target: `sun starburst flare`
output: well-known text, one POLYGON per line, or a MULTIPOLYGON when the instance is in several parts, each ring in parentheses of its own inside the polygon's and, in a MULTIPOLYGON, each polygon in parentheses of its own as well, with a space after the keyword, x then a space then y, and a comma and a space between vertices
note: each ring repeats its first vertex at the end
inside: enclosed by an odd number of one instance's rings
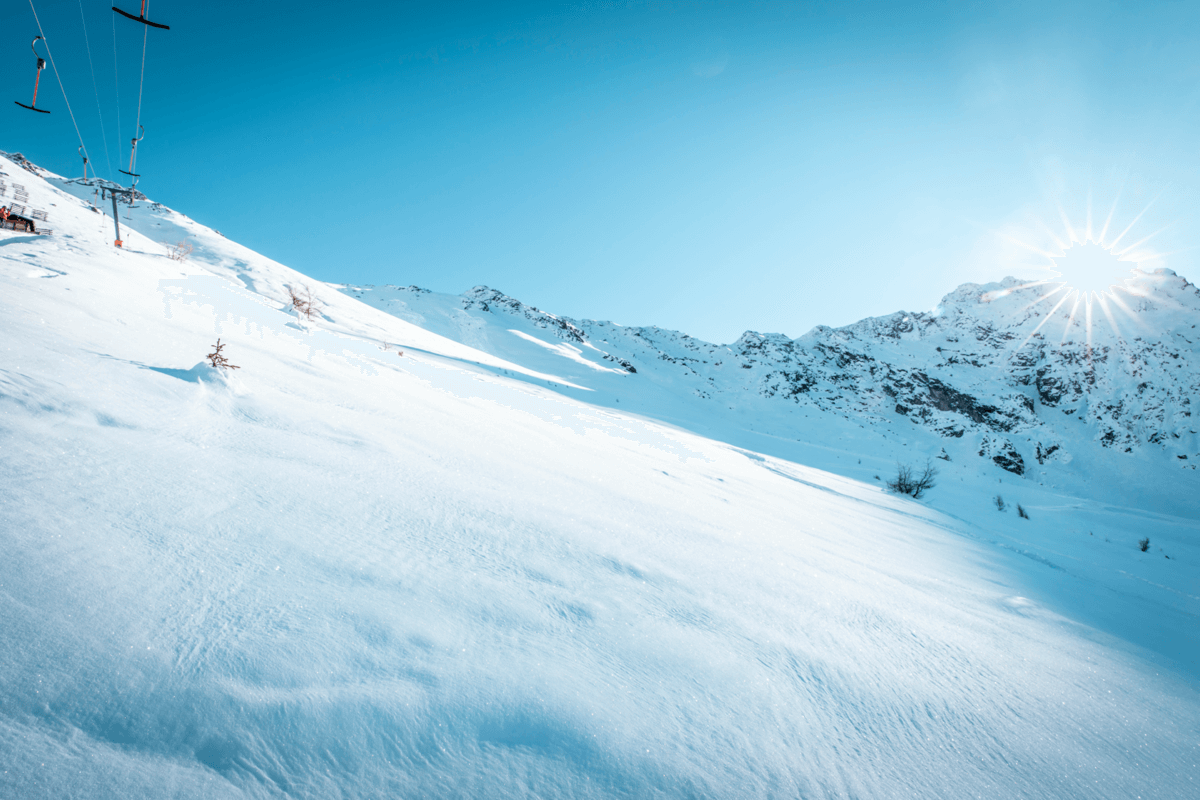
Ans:
POLYGON ((1091 350, 1097 324, 1105 323, 1117 339, 1123 339, 1129 331, 1148 331, 1148 326, 1138 316, 1133 298, 1149 299, 1153 293, 1155 303, 1176 306, 1173 301, 1154 292, 1157 281, 1154 268, 1163 265, 1166 254, 1153 251, 1146 246, 1167 228, 1161 228, 1128 244, 1122 245, 1149 210, 1152 202, 1117 232, 1114 219, 1117 203, 1113 203, 1097 232, 1089 196, 1086 225, 1074 225, 1065 210, 1059 208, 1062 230, 1057 232, 1044 225, 1039 226, 1050 242, 1039 246, 1005 235, 1006 240, 1046 260, 1034 268, 1047 273, 1045 277, 986 293, 981 299, 990 302, 1022 290, 1042 288, 1040 292, 1019 309, 1020 314, 1033 311, 1040 320, 1013 351, 1014 355, 1042 331, 1053 318, 1063 322, 1059 346, 1081 338, 1091 350))

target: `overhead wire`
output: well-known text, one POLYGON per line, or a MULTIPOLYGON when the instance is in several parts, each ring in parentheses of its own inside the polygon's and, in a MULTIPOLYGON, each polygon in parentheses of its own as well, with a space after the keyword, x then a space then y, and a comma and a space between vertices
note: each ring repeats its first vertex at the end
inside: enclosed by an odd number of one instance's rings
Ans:
POLYGON ((122 157, 121 132, 122 128, 120 117, 119 80, 117 37, 115 23, 115 14, 112 18, 113 42, 114 68, 114 86, 116 94, 116 112, 118 129, 117 133, 118 149, 118 160, 120 161, 122 157))
POLYGON ((82 0, 78 0, 86 47, 93 84, 97 110, 100 121, 100 127, 105 153, 109 177, 112 173, 112 167, 109 148, 107 141, 96 79, 87 28, 86 18, 82 6, 82 0))
MULTIPOLYGON (((143 53, 141 67, 141 75, 139 83, 139 96, 137 118, 137 127, 135 127, 135 134, 138 134, 140 139, 140 118, 142 103, 142 92, 144 84, 145 64, 145 60, 149 28, 147 25, 144 30, 143 53)), ((136 144, 133 148, 130 172, 135 172, 136 168, 136 144)))
POLYGON ((49 44, 44 35, 44 31, 40 23, 33 0, 29 0, 30 4, 32 10, 42 38, 47 50, 47 54, 63 95, 64 100, 76 131, 80 146, 83 149, 85 157, 88 157, 88 151, 84 142, 77 123, 75 119, 60 76, 57 70, 50 48, 49 44))

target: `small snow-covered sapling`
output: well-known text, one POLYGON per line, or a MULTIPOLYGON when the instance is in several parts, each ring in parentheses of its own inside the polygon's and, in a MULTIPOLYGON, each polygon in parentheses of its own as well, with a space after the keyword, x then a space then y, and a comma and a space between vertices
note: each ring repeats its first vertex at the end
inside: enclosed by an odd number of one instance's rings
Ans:
POLYGON ((221 352, 225 345, 223 345, 219 338, 214 346, 214 352, 206 356, 213 368, 230 369, 237 369, 241 367, 229 363, 227 359, 221 352))

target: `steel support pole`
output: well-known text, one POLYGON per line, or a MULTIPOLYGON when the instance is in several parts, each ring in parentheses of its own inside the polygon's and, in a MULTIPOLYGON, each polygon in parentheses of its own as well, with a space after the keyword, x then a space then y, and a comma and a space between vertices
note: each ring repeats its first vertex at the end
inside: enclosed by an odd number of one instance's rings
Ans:
POLYGON ((120 247, 122 246, 119 225, 118 210, 116 194, 114 192, 110 192, 110 196, 112 201, 113 215, 116 237, 115 246, 120 247))

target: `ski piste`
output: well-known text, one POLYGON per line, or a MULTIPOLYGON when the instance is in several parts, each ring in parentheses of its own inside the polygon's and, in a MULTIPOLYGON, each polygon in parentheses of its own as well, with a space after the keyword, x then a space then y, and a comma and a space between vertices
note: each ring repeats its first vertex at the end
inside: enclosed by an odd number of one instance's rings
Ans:
POLYGON ((662 329, 565 319, 483 288, 460 295, 329 286, 254 252, 149 198, 121 205, 123 248, 112 247, 112 222, 94 187, 0 156, 0 180, 23 185, 30 206, 48 211, 52 235, 0 232, 0 533, 6 557, 0 563, 0 795, 15 797, 785 797, 1188 797, 1197 783, 1197 516, 1192 441, 1169 405, 1196 372, 1187 284, 1164 272, 1136 359, 1148 388, 1117 382, 1118 342, 1092 340, 1109 360, 1080 363, 1082 399, 1048 352, 966 338, 971 318, 1026 335, 1039 323, 998 298, 982 306, 951 297, 937 320, 907 313, 792 338, 757 333, 717 346, 662 329), (897 465, 934 459, 938 485, 918 502, 884 491, 897 465), (1008 418, 1007 438, 1027 466, 1018 476, 981 449, 1008 418), (1165 409, 1154 430, 1126 424, 1134 400, 1165 409), (1061 433, 1069 459, 1036 455, 1049 433, 1061 433), (288 292, 310 290, 320 311, 298 315, 288 292), (919 382, 912 365, 960 340, 919 382), (206 358, 218 343, 236 372, 213 368, 206 358), (1119 414, 1090 415, 1113 397, 1127 400, 1119 414), (1022 390, 1035 408, 1002 402, 1022 390), (166 245, 193 245, 185 261, 166 245))

